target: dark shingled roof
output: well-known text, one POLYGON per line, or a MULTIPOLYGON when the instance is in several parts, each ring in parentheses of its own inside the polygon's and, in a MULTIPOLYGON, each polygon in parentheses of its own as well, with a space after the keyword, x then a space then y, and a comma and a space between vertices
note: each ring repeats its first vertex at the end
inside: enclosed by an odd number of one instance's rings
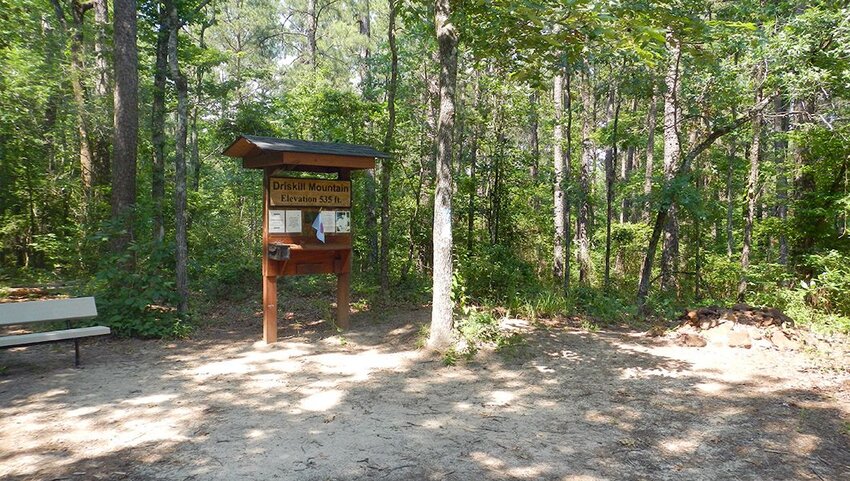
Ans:
MULTIPOLYGON (((238 142, 242 138, 253 144, 258 148, 267 151, 290 152, 297 152, 336 155, 378 158, 390 158, 389 154, 377 150, 369 146, 355 144, 351 144, 328 142, 318 142, 275 138, 269 137, 246 135, 242 135, 234 141, 231 147, 238 142)), ((231 148, 229 146, 225 153, 231 148)))

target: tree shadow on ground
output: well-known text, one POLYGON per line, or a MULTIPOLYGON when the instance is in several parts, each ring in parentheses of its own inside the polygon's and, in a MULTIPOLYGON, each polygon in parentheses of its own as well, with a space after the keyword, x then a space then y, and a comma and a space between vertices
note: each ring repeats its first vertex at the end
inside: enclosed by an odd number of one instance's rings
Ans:
MULTIPOLYGON (((369 323, 369 312, 354 317, 354 329, 341 337, 326 329, 299 338, 284 330, 280 344, 266 347, 256 342, 256 330, 235 331, 224 340, 208 339, 174 342, 117 341, 89 349, 86 370, 64 368, 57 354, 41 364, 28 358, 0 381, 0 467, 0 475, 11 481, 35 479, 229 480, 234 479, 443 479, 466 480, 542 479, 565 480, 637 479, 747 480, 780 479, 850 480, 850 446, 841 421, 842 409, 829 396, 807 387, 791 387, 787 380, 757 372, 731 377, 720 361, 713 368, 670 355, 625 333, 550 329, 531 332, 524 352, 510 359, 492 355, 462 366, 444 367, 436 356, 412 349, 418 326, 426 321, 428 311, 391 315, 384 321, 369 323)), ((8 352, 0 361, 14 363, 8 352)))

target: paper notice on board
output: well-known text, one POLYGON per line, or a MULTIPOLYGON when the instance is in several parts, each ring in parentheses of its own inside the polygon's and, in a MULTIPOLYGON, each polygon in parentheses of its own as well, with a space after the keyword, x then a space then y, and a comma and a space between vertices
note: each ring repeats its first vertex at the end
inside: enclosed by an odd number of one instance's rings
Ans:
POLYGON ((287 233, 302 233, 302 214, 300 210, 287 210, 285 217, 285 225, 287 233))
POLYGON ((269 210, 268 233, 286 233, 285 211, 281 210, 269 210))
POLYGON ((336 218, 336 211, 321 211, 320 213, 321 219, 321 223, 325 234, 336 232, 335 222, 336 218))
POLYGON ((350 233, 351 226, 351 215, 350 211, 336 211, 336 223, 335 225, 337 233, 350 233))

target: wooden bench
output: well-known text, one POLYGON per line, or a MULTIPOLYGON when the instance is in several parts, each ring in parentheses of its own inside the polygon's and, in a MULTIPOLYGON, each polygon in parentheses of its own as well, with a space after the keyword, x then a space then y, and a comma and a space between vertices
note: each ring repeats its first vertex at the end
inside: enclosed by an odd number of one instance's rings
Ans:
POLYGON ((75 366, 80 367, 80 351, 79 347, 80 339, 90 337, 106 335, 111 333, 110 328, 103 326, 96 326, 80 328, 72 328, 72 321, 91 319, 97 316, 95 301, 93 297, 34 301, 0 304, 0 326, 18 325, 36 323, 58 321, 66 321, 67 329, 8 336, 0 336, 0 348, 9 348, 64 341, 73 339, 75 346, 75 366))

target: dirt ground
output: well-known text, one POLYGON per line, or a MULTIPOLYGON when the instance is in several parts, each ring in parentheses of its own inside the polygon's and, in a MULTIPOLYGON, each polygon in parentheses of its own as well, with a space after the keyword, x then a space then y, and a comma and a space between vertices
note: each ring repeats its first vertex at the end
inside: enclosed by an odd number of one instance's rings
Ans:
POLYGON ((821 369, 812 354, 714 347, 691 348, 625 331, 588 331, 556 325, 528 331, 526 347, 509 357, 483 351, 475 361, 446 368, 438 357, 415 347, 418 328, 430 317, 426 308, 377 314, 366 312, 353 316, 353 329, 342 337, 323 325, 281 330, 281 341, 272 347, 261 344, 257 304, 222 309, 213 315, 218 320, 191 339, 178 341, 100 340, 83 345, 83 369, 74 369, 72 349, 66 343, 0 352, 0 452, 0 480, 343 480, 366 479, 500 480, 511 479, 576 480, 850 480, 850 377, 845 369, 821 369))

